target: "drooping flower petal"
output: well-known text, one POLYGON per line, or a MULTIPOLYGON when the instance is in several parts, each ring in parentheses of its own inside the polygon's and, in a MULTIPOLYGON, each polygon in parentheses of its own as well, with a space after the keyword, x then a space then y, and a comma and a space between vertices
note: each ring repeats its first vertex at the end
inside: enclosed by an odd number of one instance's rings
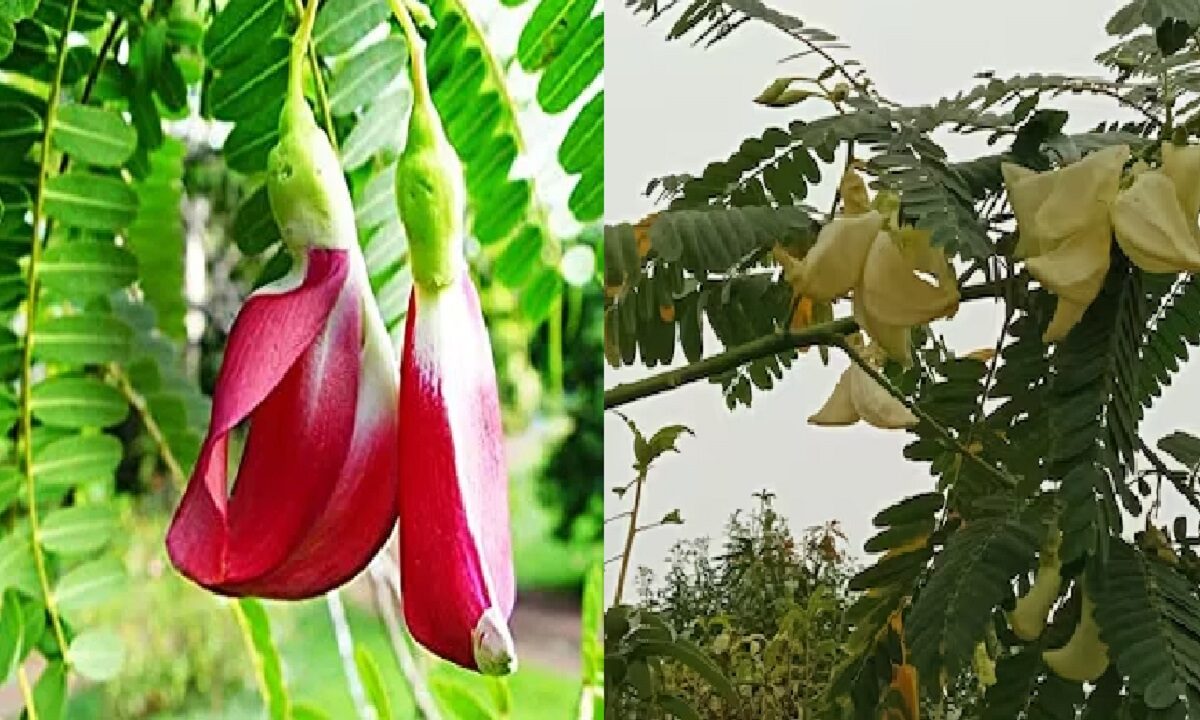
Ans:
POLYGON ((339 482, 348 461, 362 450, 354 446, 360 390, 363 311, 360 286, 350 280, 351 256, 341 250, 310 250, 296 273, 304 279, 296 288, 294 278, 251 296, 235 321, 217 384, 210 427, 192 477, 167 536, 168 551, 177 569, 196 582, 222 594, 287 598, 312 596, 330 589, 364 566, 378 544, 353 557, 361 533, 378 536, 390 526, 395 509, 362 508, 346 523, 332 523, 327 514, 332 496, 346 492, 339 482), (227 460, 230 433, 246 419, 251 425, 233 489, 228 487, 227 460), (320 567, 298 562, 298 551, 313 547, 330 549, 338 558, 325 558, 320 567))
POLYGON ((508 488, 497 388, 490 345, 474 285, 464 269, 454 285, 435 291, 416 284, 410 303, 401 373, 400 412, 401 483, 400 498, 401 574, 405 616, 415 639, 436 654, 462 666, 490 674, 504 674, 516 668, 515 650, 507 625, 515 599, 508 508, 508 488))
POLYGON ((1162 171, 1174 184, 1176 194, 1185 217, 1194 234, 1200 234, 1200 227, 1195 226, 1200 215, 1200 145, 1177 146, 1172 143, 1165 143, 1162 148, 1162 171))
POLYGON ((851 393, 851 376, 848 368, 840 377, 830 396, 820 410, 808 418, 808 424, 820 426, 842 426, 851 425, 858 422, 862 418, 855 408, 851 393))
POLYGON ((1025 258, 1030 273, 1059 298, 1055 315, 1042 337, 1047 343, 1061 340, 1079 320, 1101 289, 1109 266, 1112 229, 1111 213, 1118 196, 1121 170, 1130 155, 1128 146, 1113 146, 1092 153, 1067 167, 1042 173, 1006 164, 1002 169, 1010 201, 1017 219, 1019 238, 1017 255, 1025 258))
POLYGON ((794 284, 804 295, 820 302, 828 302, 845 295, 858 284, 862 276, 864 263, 873 242, 883 225, 884 217, 873 210, 860 215, 840 217, 834 219, 822 228, 813 247, 797 266, 794 284))
POLYGON ((1195 217, 1189 218, 1180 203, 1176 186, 1164 171, 1151 170, 1140 174, 1129 188, 1120 194, 1113 208, 1114 227, 1119 245, 1132 262, 1147 272, 1159 273, 1197 272, 1200 268, 1200 240, 1195 217))
MULTIPOLYGON (((399 453, 397 444, 398 408, 394 400, 398 392, 398 370, 387 332, 377 312, 367 312, 363 319, 363 337, 354 421, 349 438, 349 448, 332 492, 318 518, 283 564, 255 583, 260 587, 278 587, 275 597, 310 597, 347 582, 360 572, 384 543, 395 524, 394 510, 398 494, 399 453)), ((355 281, 365 297, 369 290, 364 267, 359 263, 360 275, 355 281)))
MULTIPOLYGON (((862 420, 875 427, 883 429, 898 429, 913 426, 919 421, 907 407, 872 378, 862 367, 852 361, 839 379, 831 395, 821 409, 809 418, 809 424, 824 426, 847 426, 862 420)), ((879 347, 872 346, 861 350, 863 357, 874 366, 879 361, 879 347)), ((861 345, 856 336, 850 339, 851 346, 860 350, 861 345)))
POLYGON ((918 418, 902 403, 893 396, 857 364, 853 363, 848 370, 851 376, 850 390, 852 400, 856 409, 867 423, 880 429, 898 429, 912 426, 918 423, 918 418))
POLYGON ((951 315, 957 310, 959 294, 954 273, 942 250, 932 246, 929 231, 906 228, 892 233, 879 233, 866 259, 860 293, 864 310, 876 323, 897 326, 911 326, 926 323, 936 318, 951 315), (918 273, 931 274, 938 284, 932 283, 918 273))
POLYGON ((852 314, 854 319, 859 326, 888 356, 906 365, 911 362, 911 326, 899 325, 893 325, 882 322, 874 316, 866 312, 863 301, 856 296, 852 303, 852 314))
POLYGON ((1059 243, 1046 253, 1027 259, 1026 265, 1032 275, 1058 298, 1055 314, 1043 335, 1043 341, 1048 343, 1062 340, 1080 319, 1102 288, 1110 265, 1111 229, 1106 218, 1101 220, 1059 243))
POLYGON ((1094 225, 1099 218, 1106 217, 1118 194, 1122 167, 1130 156, 1129 147, 1119 144, 1096 151, 1065 167, 1044 173, 1053 179, 1046 197, 1038 209, 1035 221, 1036 233, 1052 242, 1059 241, 1094 225))

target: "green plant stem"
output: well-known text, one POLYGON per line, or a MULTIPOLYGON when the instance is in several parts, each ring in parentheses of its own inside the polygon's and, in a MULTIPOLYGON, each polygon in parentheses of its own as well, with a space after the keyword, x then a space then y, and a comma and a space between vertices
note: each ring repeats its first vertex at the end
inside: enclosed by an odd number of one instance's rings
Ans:
MULTIPOLYGON (((318 106, 322 116, 322 123, 335 150, 339 148, 334 128, 332 113, 327 93, 322 76, 320 62, 315 46, 310 40, 305 42, 306 49, 305 51, 310 69, 313 75, 314 87, 317 98, 318 106)), ((303 18, 305 14, 304 0, 295 0, 294 7, 298 15, 303 18)), ((318 0, 312 0, 313 5, 317 4, 318 0)))
POLYGON ((646 475, 644 471, 640 471, 634 487, 634 504, 630 512, 628 528, 621 557, 613 605, 621 605, 634 540, 638 531, 637 520, 640 510, 643 487, 646 475))
POLYGON ((17 679, 19 688, 25 707, 25 713, 28 720, 38 720, 38 716, 32 689, 24 666, 23 664, 17 667, 17 679))
POLYGON ((128 377, 116 363, 109 365, 107 372, 110 378, 141 419, 144 427, 156 445, 158 453, 176 488, 182 490, 187 482, 187 476, 180 465, 162 431, 149 408, 147 401, 133 386, 128 377))
POLYGON ((74 23, 79 0, 71 0, 68 9, 66 23, 59 38, 57 63, 47 102, 47 109, 41 145, 37 191, 32 210, 32 238, 27 273, 26 314, 22 348, 21 383, 19 406, 21 442, 33 557, 40 586, 53 633, 64 662, 69 666, 68 647, 62 622, 49 580, 45 557, 40 544, 40 527, 37 503, 36 480, 33 469, 32 418, 31 399, 33 359, 32 355, 38 304, 38 273, 43 240, 38 231, 44 223, 45 186, 49 178, 52 149, 52 135, 56 124, 57 108, 62 86, 67 50, 67 41, 74 23))
POLYGON ((552 304, 548 318, 547 355, 548 383, 552 393, 556 397, 560 397, 564 390, 563 329, 563 298, 561 294, 552 304))
POLYGON ((234 615, 240 630, 255 677, 259 692, 265 706, 269 709, 271 705, 271 692, 264 665, 255 642, 249 620, 239 601, 235 599, 230 602, 231 611, 234 615))
MULTIPOLYGON (((479 47, 485 70, 485 82, 497 95, 508 119, 504 128, 513 139, 517 156, 527 155, 527 145, 517 119, 518 107, 508 90, 505 73, 495 55, 486 43, 481 42, 479 47)), ((427 78, 422 41, 410 12, 405 5, 406 0, 388 0, 393 14, 401 24, 408 42, 421 42, 419 46, 410 44, 410 62, 414 63, 413 70, 416 77, 427 78)), ((558 237, 550 232, 544 208, 534 193, 528 207, 527 224, 538 228, 553 250, 551 257, 561 258, 562 250, 558 237)), ((459 16, 469 37, 484 38, 483 33, 466 5, 458 0, 447 0, 453 12, 459 16)), ((418 88, 414 88, 414 94, 418 93, 418 88)))
MULTIPOLYGON (((764 336, 730 348, 723 352, 684 366, 647 377, 636 381, 615 386, 604 392, 604 408, 611 409, 735 369, 754 360, 799 348, 836 345, 841 338, 858 330, 858 324, 851 318, 841 318, 796 331, 787 330, 764 336)), ((965 288, 961 291, 961 302, 997 297, 1004 289, 1003 284, 991 282, 965 288)))

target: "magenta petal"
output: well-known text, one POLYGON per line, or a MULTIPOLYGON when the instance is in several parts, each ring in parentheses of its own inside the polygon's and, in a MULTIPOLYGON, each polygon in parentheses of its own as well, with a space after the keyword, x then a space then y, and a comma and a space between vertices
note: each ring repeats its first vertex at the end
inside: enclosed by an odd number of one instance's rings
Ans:
MULTIPOLYGON (((332 498, 339 497, 339 480, 350 458, 375 457, 370 451, 352 449, 360 382, 363 314, 360 291, 348 282, 349 258, 344 251, 312 250, 302 286, 290 291, 257 294, 247 302, 234 326, 218 382, 211 426, 193 475, 167 537, 168 551, 177 569, 197 582, 224 594, 255 594, 267 597, 300 596, 314 587, 337 581, 311 573, 295 583, 279 569, 290 561, 298 547, 329 547, 313 537, 314 527, 335 536, 345 529, 323 520, 332 498), (249 416, 251 426, 232 495, 227 490, 227 437, 230 430, 249 416)), ((341 565, 366 564, 374 547, 351 560, 342 559, 341 565)), ((383 512, 382 522, 389 523, 391 512, 383 512)))
POLYGON ((376 327, 368 327, 367 333, 377 333, 363 349, 354 423, 349 451, 344 460, 333 494, 328 497, 320 516, 282 565, 253 583, 255 594, 281 598, 302 598, 321 594, 350 580, 362 570, 386 540, 395 523, 395 507, 398 488, 397 408, 394 400, 397 390, 396 367, 390 356, 390 340, 380 322, 376 327))
POLYGON ((498 395, 490 345, 474 286, 465 272, 457 285, 430 296, 417 287, 410 302, 401 372, 400 415, 400 543, 402 588, 405 616, 414 637, 433 653, 467 668, 496 673, 509 672, 516 663, 507 626, 515 598, 508 510, 508 489, 498 395))

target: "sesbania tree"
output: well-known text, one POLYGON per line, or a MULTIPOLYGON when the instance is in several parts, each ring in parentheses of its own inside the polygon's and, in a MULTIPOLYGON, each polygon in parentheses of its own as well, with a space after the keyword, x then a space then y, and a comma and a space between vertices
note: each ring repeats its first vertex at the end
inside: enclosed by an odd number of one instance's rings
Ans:
MULTIPOLYGON (((0 684, 15 676, 30 720, 63 718, 69 682, 109 680, 120 671, 124 649, 114 631, 92 625, 93 610, 126 588, 117 534, 159 477, 177 506, 164 542, 172 564, 186 579, 233 602, 271 718, 325 718, 320 708, 294 707, 260 599, 327 598, 360 717, 391 718, 376 661, 350 635, 338 588, 368 568, 390 623, 394 649, 422 717, 507 717, 514 713, 506 684, 485 685, 496 701, 486 708, 470 689, 427 687, 421 673, 431 655, 483 675, 505 676, 517 667, 517 649, 508 627, 515 594, 501 410, 508 370, 497 372, 488 325, 515 324, 525 340, 547 326, 546 355, 561 387, 564 324, 577 323, 583 289, 597 280, 587 231, 601 213, 602 24, 595 2, 540 2, 523 14, 515 48, 493 49, 498 40, 458 0, 226 0, 16 0, 0 3, 0 376, 0 684), (211 206, 237 205, 230 229, 209 241, 233 246, 253 285, 228 333, 210 403, 193 355, 205 321, 186 272, 191 228, 183 185, 209 189, 211 206), (513 97, 499 51, 537 82, 532 112, 562 125, 549 168, 521 178, 514 164, 531 153, 522 132, 529 113, 513 97), (190 158, 216 152, 222 181, 196 180, 190 158), (549 176, 570 188, 557 203, 538 184, 549 176), (36 652, 46 663, 36 678, 25 662, 36 652), (116 479, 122 462, 142 469, 116 479)), ((581 692, 581 711, 590 715, 600 670, 592 668, 581 692)))
MULTIPOLYGON (((906 107, 889 100, 832 35, 752 0, 690 3, 677 17, 669 36, 712 45, 748 23, 766 24, 796 39, 809 62, 821 62, 810 77, 787 77, 770 84, 756 101, 777 108, 824 103, 828 115, 767 130, 698 174, 663 178, 650 184, 667 206, 641 223, 606 227, 606 355, 611 366, 669 364, 680 349, 688 363, 605 391, 609 409, 701 379, 718 384, 729 407, 748 406, 810 347, 847 356, 849 367, 808 421, 817 427, 866 423, 884 432, 908 432, 905 460, 929 464, 934 487, 879 511, 866 550, 880 556, 850 582, 860 595, 849 614, 852 632, 818 717, 1179 718, 1200 716, 1200 558, 1193 549, 1200 515, 1196 486, 1200 442, 1184 429, 1165 438, 1144 438, 1138 425, 1200 340, 1200 124, 1199 45, 1200 3, 1135 0, 1107 21, 1114 45, 1097 57, 1110 79, 1040 74, 1003 79, 985 72, 978 87, 927 105, 906 107), (950 349, 939 335, 966 303, 998 302, 1004 319, 991 349, 950 349), (1123 120, 1077 131, 1054 102, 1068 93, 1109 98, 1123 120), (995 151, 978 157, 951 160, 933 135, 984 132, 995 151), (810 188, 824 177, 838 186, 831 209, 804 205, 810 188), (1178 518, 1165 517, 1164 505, 1185 509, 1178 518), (709 327, 721 347, 706 347, 709 327)), ((671 7, 632 2, 635 11, 670 17, 671 7)))

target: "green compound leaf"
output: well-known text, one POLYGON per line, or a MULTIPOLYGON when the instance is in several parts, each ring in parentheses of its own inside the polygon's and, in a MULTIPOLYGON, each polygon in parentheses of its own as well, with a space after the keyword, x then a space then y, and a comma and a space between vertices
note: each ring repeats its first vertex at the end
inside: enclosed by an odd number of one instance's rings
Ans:
POLYGON ((124 398, 116 389, 94 378, 59 377, 44 380, 33 387, 31 395, 33 413, 39 420, 48 425, 67 428, 100 428, 112 426, 124 420, 128 413, 128 407, 124 398))
POLYGON ((86 229, 115 231, 126 227, 136 218, 138 198, 133 189, 121 178, 78 170, 72 170, 65 174, 50 179, 46 184, 44 194, 46 215, 66 225, 86 229))
POLYGON ((53 134, 53 141, 56 147, 79 161, 92 165, 106 167, 118 167, 125 163, 135 151, 137 144, 137 132, 118 112, 82 105, 66 105, 59 110, 53 134))

